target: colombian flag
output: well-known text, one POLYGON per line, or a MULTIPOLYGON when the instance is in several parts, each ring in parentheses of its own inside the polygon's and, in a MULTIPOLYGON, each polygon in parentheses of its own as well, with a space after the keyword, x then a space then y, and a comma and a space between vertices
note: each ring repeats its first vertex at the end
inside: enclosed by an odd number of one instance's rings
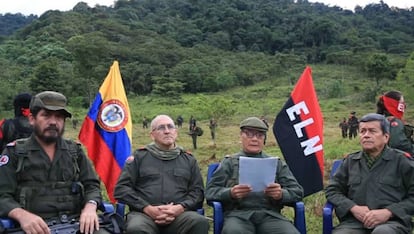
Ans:
POLYGON ((273 127, 273 132, 285 159, 295 177, 304 189, 304 195, 307 196, 323 189, 324 156, 323 147, 323 118, 314 87, 310 67, 306 67, 292 92, 290 97, 282 109, 277 115, 273 127))
POLYGON ((111 202, 116 202, 113 195, 115 185, 123 167, 127 157, 131 155, 132 141, 132 122, 128 103, 119 68, 118 62, 114 61, 107 76, 102 84, 88 113, 83 122, 79 135, 79 139, 86 148, 89 156, 93 163, 98 174, 105 185, 111 202))

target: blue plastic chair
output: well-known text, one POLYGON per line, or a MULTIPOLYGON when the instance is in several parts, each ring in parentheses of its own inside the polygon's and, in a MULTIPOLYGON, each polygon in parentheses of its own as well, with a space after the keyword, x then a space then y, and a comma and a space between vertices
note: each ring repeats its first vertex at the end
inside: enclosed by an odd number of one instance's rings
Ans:
MULTIPOLYGON (((223 226, 224 218, 223 214, 223 210, 221 202, 215 201, 208 201, 208 205, 212 207, 213 209, 213 226, 214 234, 220 234, 223 226)), ((294 224, 295 226, 301 234, 306 234, 305 208, 303 202, 296 202, 293 207, 295 212, 294 217, 294 224)), ((214 172, 218 167, 220 163, 213 163, 208 166, 207 177, 207 182, 210 180, 214 172)))
MULTIPOLYGON (((15 223, 12 219, 3 217, 1 218, 0 219, 1 223, 4 229, 11 229, 16 227, 15 224, 15 223)), ((104 202, 102 207, 99 207, 99 210, 106 213, 111 213, 115 212, 114 206, 112 204, 105 202, 104 202)))
MULTIPOLYGON (((333 210, 334 208, 332 204, 328 202, 327 202, 324 207, 323 210, 323 234, 331 234, 333 229, 333 210)), ((343 160, 342 159, 338 159, 333 161, 332 168, 330 174, 330 179, 331 179, 341 164, 343 160)))

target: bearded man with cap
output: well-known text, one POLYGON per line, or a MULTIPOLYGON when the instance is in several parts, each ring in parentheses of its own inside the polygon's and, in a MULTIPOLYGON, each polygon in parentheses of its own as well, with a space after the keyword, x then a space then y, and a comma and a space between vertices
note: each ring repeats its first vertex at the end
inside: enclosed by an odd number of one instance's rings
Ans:
POLYGON ((15 96, 13 101, 14 109, 14 118, 5 120, 0 127, 0 147, 1 147, 0 151, 3 151, 7 143, 11 142, 17 139, 29 137, 33 130, 31 125, 30 125, 28 117, 30 113, 29 106, 32 96, 28 93, 21 93, 15 96))
POLYGON ((252 233, 278 233, 282 234, 299 233, 293 224, 285 217, 280 212, 284 205, 294 203, 303 199, 303 189, 299 184, 285 162, 277 158, 277 166, 275 179, 274 183, 269 184, 263 192, 252 192, 252 186, 238 183, 239 171, 239 157, 243 157, 266 158, 271 157, 262 151, 265 143, 268 128, 262 120, 256 117, 250 117, 240 122, 240 138, 242 147, 241 151, 233 155, 225 157, 218 168, 214 173, 206 188, 206 201, 218 201, 222 202, 224 211, 224 222, 222 232, 223 234, 252 233))
MULTIPOLYGON (((34 130, 30 138, 20 139, 8 144, 0 159, 0 205, 0 216, 10 218, 18 222, 25 233, 51 233, 47 223, 54 222, 62 222, 74 219, 79 221, 80 233, 96 233, 99 228, 98 217, 96 211, 102 200, 100 190, 100 182, 90 162, 78 144, 70 140, 62 139, 66 118, 73 116, 67 109, 67 99, 63 94, 51 91, 44 91, 33 97, 30 103, 30 109, 29 120, 34 130)), ((99 233, 107 233, 104 229, 100 229, 99 233)))

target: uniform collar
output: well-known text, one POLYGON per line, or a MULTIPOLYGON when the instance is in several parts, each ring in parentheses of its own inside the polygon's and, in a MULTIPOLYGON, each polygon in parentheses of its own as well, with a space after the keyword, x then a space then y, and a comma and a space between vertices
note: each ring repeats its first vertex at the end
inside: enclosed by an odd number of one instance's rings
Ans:
MULTIPOLYGON (((390 152, 390 147, 389 147, 386 145, 383 150, 378 157, 380 157, 384 160, 392 160, 393 156, 392 155, 387 153, 389 150, 390 152)), ((358 154, 353 158, 356 160, 360 160, 363 156, 364 152, 362 151, 360 151, 359 154, 358 154)))

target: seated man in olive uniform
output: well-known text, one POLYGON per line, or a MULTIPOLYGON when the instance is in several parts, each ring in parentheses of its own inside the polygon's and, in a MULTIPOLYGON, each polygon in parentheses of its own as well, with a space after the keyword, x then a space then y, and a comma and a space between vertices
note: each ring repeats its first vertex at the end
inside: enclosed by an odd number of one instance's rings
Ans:
POLYGON ((412 233, 412 217, 414 213, 414 160, 402 151, 391 148, 387 146, 390 136, 390 125, 385 116, 371 112, 361 118, 359 124, 359 136, 361 151, 350 154, 345 158, 326 188, 326 199, 334 205, 336 215, 341 223, 331 233, 338 234, 407 234, 412 233))
POLYGON ((242 157, 264 158, 271 157, 262 151, 265 143, 268 126, 260 119, 256 117, 251 117, 244 120, 240 123, 240 138, 242 145, 242 150, 238 153, 225 157, 207 185, 206 192, 206 199, 216 201, 222 202, 224 211, 224 221, 222 234, 265 234, 269 233, 288 234, 298 234, 299 232, 291 222, 280 213, 284 205, 294 203, 303 199, 303 189, 298 183, 288 167, 286 163, 277 158, 277 166, 274 184, 270 183, 263 192, 252 192, 252 185, 239 184, 239 158, 242 157))
MULTIPOLYGON (((67 100, 65 96, 60 93, 49 91, 39 93, 33 97, 30 103, 30 109, 29 120, 34 129, 32 135, 28 138, 9 143, 0 158, 0 217, 9 217, 18 222, 25 233, 35 233, 42 234, 50 233, 48 223, 55 221, 59 223, 63 219, 74 219, 79 220, 79 228, 81 233, 95 233, 99 228, 97 212, 97 206, 101 203, 100 182, 89 160, 83 152, 80 145, 70 140, 63 139, 65 122, 67 117, 71 117, 71 113, 66 108, 67 100)), ((100 229, 99 233, 106 233, 105 229, 100 229)))
POLYGON ((126 224, 126 233, 143 233, 150 234, 166 233, 207 234, 209 229, 208 219, 194 211, 202 205, 204 198, 204 188, 202 176, 195 157, 176 145, 177 129, 172 119, 166 115, 159 115, 151 121, 151 137, 154 142, 147 145, 143 148, 135 151, 133 156, 128 158, 115 188, 115 198, 119 201, 128 205, 131 212, 127 215, 126 224))

